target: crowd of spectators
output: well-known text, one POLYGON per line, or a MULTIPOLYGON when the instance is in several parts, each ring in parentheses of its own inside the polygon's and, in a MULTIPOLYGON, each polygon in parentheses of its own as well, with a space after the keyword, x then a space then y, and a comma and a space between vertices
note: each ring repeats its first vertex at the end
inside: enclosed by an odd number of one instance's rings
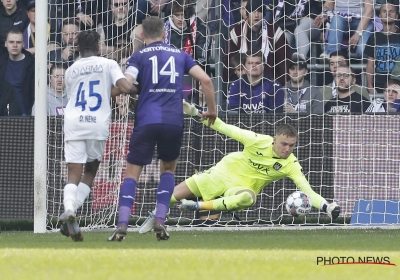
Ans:
MULTIPOLYGON (((146 45, 141 36, 141 23, 147 16, 159 16, 165 20, 165 42, 187 52, 212 76, 221 73, 221 108, 230 112, 249 114, 258 113, 311 114, 336 113, 362 113, 395 112, 399 110, 397 95, 400 88, 400 34, 398 25, 399 9, 399 0, 211 0, 100 0, 92 1, 70 0, 49 0, 48 5, 49 16, 47 32, 48 84, 48 115, 62 115, 66 100, 63 78, 66 68, 80 57, 75 40, 80 30, 93 29, 100 33, 99 55, 116 60, 123 67, 131 54, 146 45), (318 72, 314 66, 315 61, 324 70, 318 72), (311 82, 310 75, 316 75, 316 82, 311 82), (213 64, 217 55, 221 64, 213 64), (221 72, 214 70, 221 65, 221 72)), ((35 33, 35 0, 3 0, 0 9, 0 116, 34 116, 34 89, 35 33)), ((189 78, 185 81, 185 98, 203 107, 201 87, 189 78)), ((134 102, 125 95, 114 101, 116 115, 133 114, 134 102)))

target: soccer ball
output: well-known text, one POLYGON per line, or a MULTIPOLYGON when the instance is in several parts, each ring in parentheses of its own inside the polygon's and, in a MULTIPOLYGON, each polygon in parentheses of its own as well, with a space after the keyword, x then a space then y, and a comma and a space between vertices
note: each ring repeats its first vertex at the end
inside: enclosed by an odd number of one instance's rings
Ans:
POLYGON ((296 191, 291 194, 288 197, 286 201, 286 206, 285 204, 288 213, 294 217, 303 216, 311 212, 312 205, 311 198, 305 193, 301 191, 296 191))

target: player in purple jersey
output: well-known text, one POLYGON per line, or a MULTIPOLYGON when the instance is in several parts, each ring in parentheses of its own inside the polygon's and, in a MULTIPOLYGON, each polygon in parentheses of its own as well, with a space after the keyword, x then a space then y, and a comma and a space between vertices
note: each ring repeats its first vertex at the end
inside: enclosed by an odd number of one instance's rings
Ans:
POLYGON ((183 107, 182 103, 183 75, 187 74, 200 81, 205 95, 208 107, 208 111, 203 114, 203 119, 207 119, 209 124, 213 124, 216 118, 216 109, 214 97, 214 89, 211 79, 191 57, 181 50, 163 43, 165 38, 164 23, 159 17, 147 17, 142 24, 143 30, 142 37, 147 46, 136 52, 128 60, 125 75, 129 82, 138 83, 140 88, 135 117, 135 125, 132 133, 127 160, 127 167, 119 198, 119 216, 117 228, 107 240, 112 241, 122 241, 126 235, 131 208, 133 204, 138 180, 143 167, 151 162, 155 146, 157 144, 158 157, 161 161, 160 168, 160 179, 157 191, 157 203, 154 224, 154 232, 158 240, 167 240, 169 235, 165 227, 165 217, 169 208, 169 202, 175 185, 174 174, 180 151, 183 132, 183 107))

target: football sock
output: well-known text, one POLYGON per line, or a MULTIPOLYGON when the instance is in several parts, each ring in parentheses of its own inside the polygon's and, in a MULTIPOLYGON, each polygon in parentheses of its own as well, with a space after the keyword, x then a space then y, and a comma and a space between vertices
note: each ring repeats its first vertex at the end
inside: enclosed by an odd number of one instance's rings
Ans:
POLYGON ((320 205, 320 210, 325 211, 323 212, 327 212, 327 208, 328 204, 326 201, 322 201, 320 205))
POLYGON ((84 183, 80 182, 77 188, 76 198, 75 203, 75 211, 80 208, 83 204, 85 200, 89 195, 91 190, 89 186, 84 183))
POLYGON ((174 174, 169 172, 165 172, 160 175, 160 180, 158 185, 157 194, 157 201, 155 218, 155 222, 158 222, 164 224, 165 222, 165 218, 168 211, 171 198, 174 188, 175 185, 174 174))
POLYGON ((135 193, 136 191, 136 187, 137 183, 135 179, 131 178, 125 178, 122 185, 120 190, 119 201, 119 215, 117 227, 123 225, 128 226, 128 223, 132 206, 134 202, 135 193))
POLYGON ((64 198, 63 202, 64 206, 64 211, 74 211, 75 213, 75 208, 74 206, 76 198, 77 189, 78 187, 74 184, 68 183, 70 184, 66 184, 64 188, 64 198))
POLYGON ((251 194, 247 192, 242 192, 242 193, 235 195, 204 202, 199 202, 199 209, 204 210, 209 210, 230 211, 239 211, 251 206, 254 204, 253 198, 251 194))
POLYGON ((177 200, 174 196, 173 194, 171 197, 171 199, 169 205, 170 208, 174 206, 178 201, 177 200))

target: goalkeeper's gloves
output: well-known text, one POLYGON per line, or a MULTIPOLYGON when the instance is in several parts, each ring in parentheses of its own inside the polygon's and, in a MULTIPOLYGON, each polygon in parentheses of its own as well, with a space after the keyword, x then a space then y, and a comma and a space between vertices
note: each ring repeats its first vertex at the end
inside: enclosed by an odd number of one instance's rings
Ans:
POLYGON ((332 203, 330 203, 327 207, 327 214, 330 218, 335 219, 339 216, 340 212, 340 208, 339 205, 338 205, 334 202, 332 203))
POLYGON ((191 104, 187 102, 184 99, 183 101, 183 110, 185 114, 193 116, 197 116, 199 113, 198 109, 196 108, 194 104, 191 104))

